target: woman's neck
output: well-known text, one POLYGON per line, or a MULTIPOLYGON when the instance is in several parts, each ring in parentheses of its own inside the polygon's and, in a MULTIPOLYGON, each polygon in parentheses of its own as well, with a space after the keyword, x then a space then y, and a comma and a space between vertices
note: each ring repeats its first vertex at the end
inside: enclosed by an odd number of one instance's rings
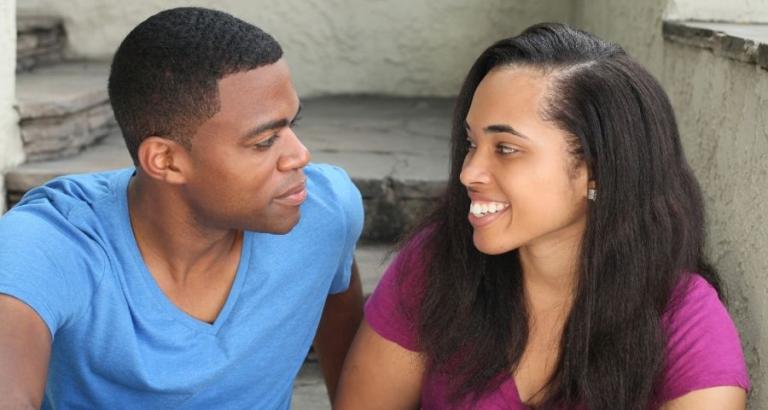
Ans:
POLYGON ((519 255, 523 276, 524 291, 527 301, 533 309, 559 306, 564 308, 570 305, 576 288, 582 239, 584 230, 582 226, 573 226, 567 230, 559 233, 557 237, 539 241, 520 248, 519 255))

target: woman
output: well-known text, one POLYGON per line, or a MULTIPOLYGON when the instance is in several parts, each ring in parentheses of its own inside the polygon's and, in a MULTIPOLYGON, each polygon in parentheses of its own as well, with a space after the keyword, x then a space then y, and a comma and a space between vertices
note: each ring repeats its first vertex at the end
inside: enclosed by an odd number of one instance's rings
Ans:
POLYGON ((480 409, 569 408, 604 409, 744 409, 749 382, 738 335, 721 301, 718 275, 704 262, 704 211, 699 187, 685 160, 670 102, 658 83, 619 47, 563 25, 545 24, 531 27, 518 36, 494 44, 479 57, 469 73, 458 98, 453 125, 451 174, 443 201, 403 247, 366 306, 366 317, 346 362, 336 403, 338 409, 476 408, 480 409))

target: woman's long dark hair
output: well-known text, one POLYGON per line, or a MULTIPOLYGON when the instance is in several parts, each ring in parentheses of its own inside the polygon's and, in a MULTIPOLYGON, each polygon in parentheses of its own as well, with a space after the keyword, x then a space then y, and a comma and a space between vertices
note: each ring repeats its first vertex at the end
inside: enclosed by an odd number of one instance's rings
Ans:
POLYGON ((496 67, 516 66, 542 69, 551 79, 546 105, 540 108, 544 119, 551 121, 571 136, 575 156, 585 161, 598 190, 598 200, 589 203, 573 304, 564 326, 556 368, 535 406, 539 408, 568 408, 580 404, 590 409, 647 409, 652 403, 664 365, 665 341, 661 318, 685 272, 698 272, 720 292, 718 275, 704 262, 704 210, 699 186, 684 156, 671 104, 658 82, 616 45, 561 24, 535 24, 516 37, 499 41, 482 53, 469 72, 459 94, 453 118, 451 171, 446 192, 437 207, 413 232, 428 232, 421 242, 427 259, 422 302, 416 316, 420 344, 428 360, 429 371, 447 374, 453 382, 452 400, 475 397, 497 387, 517 366, 527 344, 528 316, 523 296, 522 274, 517 251, 495 256, 481 254, 472 244, 472 229, 467 219, 470 198, 458 178, 466 153, 465 119, 477 86, 488 72, 496 67))

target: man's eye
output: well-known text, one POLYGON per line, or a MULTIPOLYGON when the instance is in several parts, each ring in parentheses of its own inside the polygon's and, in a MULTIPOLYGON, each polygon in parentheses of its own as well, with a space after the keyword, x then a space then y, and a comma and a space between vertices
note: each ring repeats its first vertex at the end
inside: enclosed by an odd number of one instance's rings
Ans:
POLYGON ((263 150, 267 149, 272 146, 276 142, 279 137, 276 133, 274 135, 267 139, 254 145, 255 148, 259 150, 263 150))
POLYGON ((290 128, 294 128, 298 125, 299 121, 303 118, 301 116, 297 116, 292 120, 290 124, 290 128))

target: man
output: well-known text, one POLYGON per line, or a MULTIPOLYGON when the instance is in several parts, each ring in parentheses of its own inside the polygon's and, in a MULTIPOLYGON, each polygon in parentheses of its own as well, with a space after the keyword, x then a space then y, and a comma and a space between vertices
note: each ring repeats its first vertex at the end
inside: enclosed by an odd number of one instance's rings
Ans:
POLYGON ((360 194, 343 171, 332 166, 308 164, 309 154, 293 131, 301 107, 279 44, 262 30, 224 13, 200 8, 183 8, 164 11, 144 21, 126 37, 114 57, 109 82, 110 100, 136 168, 60 178, 29 192, 17 206, 0 219, 0 408, 215 408, 288 409, 293 381, 313 340, 331 397, 334 392, 341 362, 361 318, 362 295, 352 255, 363 224, 360 194))

